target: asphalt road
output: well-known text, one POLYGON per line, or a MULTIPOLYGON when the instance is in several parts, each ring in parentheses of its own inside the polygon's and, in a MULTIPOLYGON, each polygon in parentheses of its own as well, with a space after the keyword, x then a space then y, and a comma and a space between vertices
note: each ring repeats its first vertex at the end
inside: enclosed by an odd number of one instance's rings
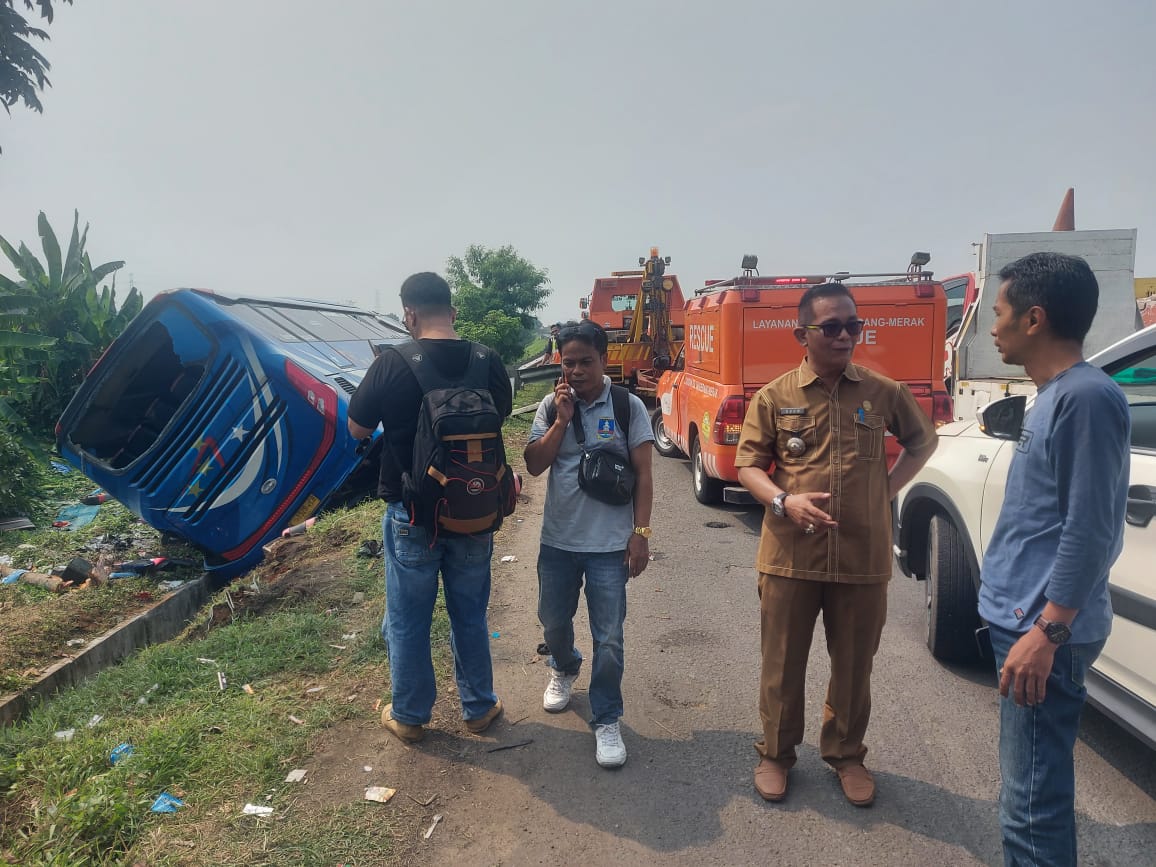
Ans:
MULTIPOLYGON (((495 592, 491 615, 498 689, 507 706, 506 719, 492 732, 493 745, 523 744, 500 752, 464 741, 428 739, 423 753, 401 757, 400 765, 421 776, 454 774, 459 794, 445 806, 445 830, 425 852, 430 863, 511 864, 732 864, 865 865, 1002 863, 998 827, 997 713, 993 674, 986 668, 951 668, 932 660, 923 643, 922 586, 897 574, 891 585, 888 623, 876 661, 867 765, 875 772, 879 795, 873 808, 857 809, 844 800, 836 778, 818 756, 816 744, 827 673, 821 622, 817 627, 808 680, 808 728, 786 802, 766 805, 751 787, 757 729, 758 619, 754 558, 762 509, 700 506, 692 497, 687 462, 656 457, 655 563, 630 585, 627 627, 624 734, 630 758, 623 770, 605 771, 594 763, 583 672, 570 711, 552 716, 540 708, 545 673, 536 657, 534 558, 544 480, 532 480, 517 523, 501 536, 495 556, 495 592), (517 563, 499 564, 504 554, 515 554, 517 563)), ((1156 864, 1156 755, 1088 708, 1076 752, 1080 852, 1083 864, 1156 864)), ((589 653, 589 635, 584 615, 578 625, 579 647, 589 653)))

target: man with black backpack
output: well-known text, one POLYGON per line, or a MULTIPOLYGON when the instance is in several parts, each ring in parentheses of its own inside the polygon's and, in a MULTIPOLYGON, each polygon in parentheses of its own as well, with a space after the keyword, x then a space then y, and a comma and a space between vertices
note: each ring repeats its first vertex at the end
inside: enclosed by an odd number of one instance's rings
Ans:
POLYGON ((405 324, 414 340, 382 350, 351 399, 348 412, 350 433, 359 440, 371 436, 379 423, 384 426, 378 494, 387 502, 383 523, 386 601, 382 630, 389 654, 393 700, 382 712, 382 725, 405 743, 421 741, 437 695, 429 635, 440 573, 450 621, 456 680, 466 727, 480 734, 502 713, 503 706, 494 691, 487 613, 491 582, 492 534, 515 506, 515 478, 506 463, 500 425, 512 410, 512 389, 503 363, 492 349, 457 337, 449 285, 438 274, 422 272, 405 279, 400 292, 405 324))
POLYGON ((526 470, 535 476, 550 468, 538 559, 539 615, 549 653, 549 680, 542 700, 545 711, 560 712, 566 708, 583 658, 574 645, 573 620, 584 581, 593 644, 589 702, 596 743, 596 760, 602 767, 620 767, 627 757, 618 721, 623 712, 621 683, 624 666, 623 644, 627 581, 641 573, 648 565, 653 486, 651 467, 653 435, 643 402, 606 378, 607 333, 593 322, 562 328, 558 338, 563 373, 553 393, 540 403, 525 451, 526 470))

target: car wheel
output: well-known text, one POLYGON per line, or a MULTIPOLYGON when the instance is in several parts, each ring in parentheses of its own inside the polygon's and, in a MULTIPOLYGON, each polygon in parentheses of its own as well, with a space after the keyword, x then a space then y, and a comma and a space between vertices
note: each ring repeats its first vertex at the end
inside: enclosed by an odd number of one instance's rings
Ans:
POLYGON ((954 523, 944 515, 937 514, 931 518, 928 537, 928 572, 925 582, 925 595, 927 607, 926 628, 926 645, 936 659, 954 662, 966 662, 978 659, 979 654, 974 632, 980 625, 977 609, 976 591, 964 541, 954 523))
POLYGON ((721 481, 712 477, 707 474, 703 465, 702 454, 698 437, 693 440, 691 447, 692 483, 695 496, 698 502, 709 505, 719 503, 722 498, 723 485, 721 481))
POLYGON ((668 433, 663 422, 661 409, 657 409, 651 418, 651 424, 654 437, 655 450, 664 457, 681 457, 682 453, 668 433))

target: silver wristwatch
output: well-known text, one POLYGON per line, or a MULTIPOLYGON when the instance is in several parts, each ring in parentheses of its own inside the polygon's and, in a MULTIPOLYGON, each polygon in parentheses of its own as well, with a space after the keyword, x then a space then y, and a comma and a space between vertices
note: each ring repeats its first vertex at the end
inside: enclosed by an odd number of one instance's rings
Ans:
POLYGON ((774 515, 778 517, 783 517, 786 515, 785 502, 786 498, 790 495, 786 492, 782 492, 773 499, 771 505, 771 510, 774 515))

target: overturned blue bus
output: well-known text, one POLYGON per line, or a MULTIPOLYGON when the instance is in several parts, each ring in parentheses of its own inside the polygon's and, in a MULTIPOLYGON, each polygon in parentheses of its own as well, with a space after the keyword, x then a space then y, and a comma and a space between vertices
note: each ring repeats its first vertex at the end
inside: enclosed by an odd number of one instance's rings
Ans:
POLYGON ((178 289, 155 297, 103 354, 63 413, 56 431, 60 454, 151 526, 179 535, 204 552, 206 568, 223 580, 244 572, 261 560, 263 545, 332 502, 358 499, 375 494, 381 438, 366 449, 348 434, 346 415, 349 399, 380 347, 409 339, 402 327, 367 311, 331 303, 232 296, 195 289, 178 289))

